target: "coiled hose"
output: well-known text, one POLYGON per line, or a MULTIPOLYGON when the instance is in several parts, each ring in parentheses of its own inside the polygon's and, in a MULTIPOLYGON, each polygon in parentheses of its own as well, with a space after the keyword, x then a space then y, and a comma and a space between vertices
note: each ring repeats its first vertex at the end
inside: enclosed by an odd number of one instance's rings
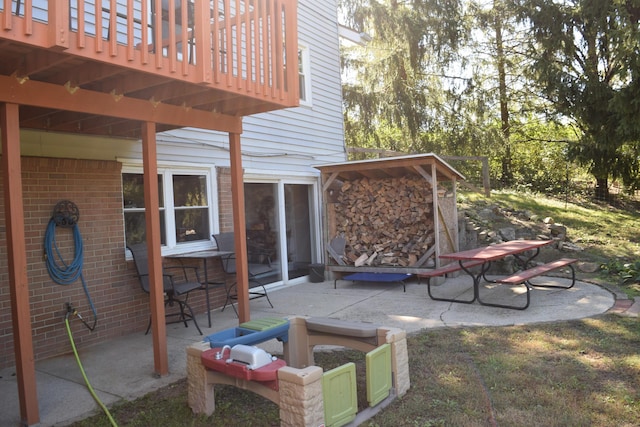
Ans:
POLYGON ((94 305, 89 293, 88 288, 82 273, 83 265, 83 241, 77 223, 73 224, 72 229, 75 247, 74 256, 73 260, 67 264, 60 253, 56 240, 56 221, 52 218, 48 224, 45 235, 45 259, 48 272, 53 281, 61 285, 69 285, 80 279, 86 296, 94 317, 93 325, 90 326, 83 318, 79 316, 84 325, 91 331, 95 329, 97 322, 97 313, 94 305))

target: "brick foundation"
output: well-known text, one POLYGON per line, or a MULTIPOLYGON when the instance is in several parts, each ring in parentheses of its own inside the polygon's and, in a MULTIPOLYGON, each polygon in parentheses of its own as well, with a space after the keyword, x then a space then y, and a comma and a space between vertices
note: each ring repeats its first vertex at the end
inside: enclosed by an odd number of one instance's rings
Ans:
MULTIPOLYGON (((76 345, 80 348, 136 331, 144 333, 149 317, 149 296, 142 291, 132 262, 125 261, 125 245, 122 195, 121 164, 115 161, 104 161, 25 157, 21 160, 25 221, 25 232, 33 341, 36 360, 71 352, 64 325, 65 303, 70 302, 91 325, 93 316, 80 281, 68 286, 58 285, 50 278, 43 258, 45 232, 55 204, 62 200, 72 200, 78 207, 80 215, 78 224, 84 247, 84 263, 83 274, 98 315, 97 328, 92 333, 76 320, 71 322, 76 345)), ((4 197, 0 197, 0 319, 0 368, 14 365, 13 331, 7 258, 6 225, 4 215, 4 197)), ((75 248, 72 229, 56 228, 56 241, 65 261, 73 260, 75 248)), ((205 311, 204 293, 197 292, 190 296, 190 302, 197 314, 205 311)), ((218 289, 211 292, 212 308, 224 304, 224 290, 218 289)), ((213 265, 208 277, 214 278, 221 277, 221 271, 213 265)))

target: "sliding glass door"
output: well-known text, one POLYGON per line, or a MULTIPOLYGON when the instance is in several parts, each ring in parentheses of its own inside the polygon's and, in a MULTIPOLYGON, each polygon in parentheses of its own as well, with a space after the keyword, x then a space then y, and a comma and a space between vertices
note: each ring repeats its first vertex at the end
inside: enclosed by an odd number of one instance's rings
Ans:
POLYGON ((248 257, 250 263, 267 263, 271 265, 273 273, 269 278, 263 278, 270 282, 282 281, 280 238, 280 231, 277 205, 278 197, 277 184, 269 183, 251 183, 245 185, 245 207, 248 257))
POLYGON ((286 234, 287 262, 288 278, 291 279, 303 276, 308 275, 308 265, 313 262, 312 255, 315 251, 313 249, 315 245, 314 232, 311 225, 315 222, 311 220, 312 208, 312 186, 301 184, 284 184, 284 191, 285 198, 284 202, 286 234))
POLYGON ((267 279, 270 283, 281 281, 285 282, 300 277, 308 275, 308 267, 314 260, 318 251, 317 238, 319 231, 316 226, 318 222, 314 217, 315 208, 314 197, 315 184, 299 183, 288 183, 284 181, 275 182, 245 182, 245 209, 249 257, 252 262, 270 262, 275 273, 267 279))

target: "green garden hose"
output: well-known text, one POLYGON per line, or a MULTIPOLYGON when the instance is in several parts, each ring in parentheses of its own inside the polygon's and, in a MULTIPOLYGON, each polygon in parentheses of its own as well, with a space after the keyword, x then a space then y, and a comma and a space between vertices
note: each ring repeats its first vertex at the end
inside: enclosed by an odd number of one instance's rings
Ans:
POLYGON ((102 402, 97 395, 91 385, 87 377, 79 357, 73 338, 69 322, 69 317, 70 311, 65 316, 65 322, 67 331, 72 348, 78 365, 85 382, 89 391, 94 399, 98 404, 106 415, 111 423, 112 427, 117 427, 117 424, 111 415, 108 409, 102 402))

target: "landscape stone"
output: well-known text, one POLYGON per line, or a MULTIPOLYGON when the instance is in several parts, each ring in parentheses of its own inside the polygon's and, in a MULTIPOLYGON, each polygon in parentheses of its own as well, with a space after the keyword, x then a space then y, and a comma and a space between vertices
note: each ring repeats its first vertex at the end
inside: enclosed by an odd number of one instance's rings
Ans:
POLYGON ((509 241, 517 239, 516 238, 516 232, 515 228, 511 227, 505 227, 507 228, 502 228, 499 230, 499 234, 505 241, 509 241))
POLYGON ((577 264, 577 266, 580 271, 587 273, 592 273, 596 272, 600 270, 600 266, 598 263, 592 262, 582 262, 577 264))

